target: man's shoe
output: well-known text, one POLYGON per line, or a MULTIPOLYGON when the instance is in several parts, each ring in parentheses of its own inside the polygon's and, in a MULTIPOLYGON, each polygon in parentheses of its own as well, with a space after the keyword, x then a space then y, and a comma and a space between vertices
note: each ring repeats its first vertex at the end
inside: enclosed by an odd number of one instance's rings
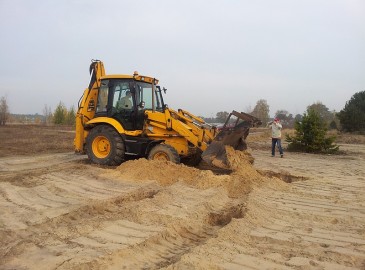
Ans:
POLYGON ((285 157, 283 156, 285 155, 281 154, 281 158, 285 157))
POLYGON ((275 155, 271 155, 271 157, 275 157, 275 155))

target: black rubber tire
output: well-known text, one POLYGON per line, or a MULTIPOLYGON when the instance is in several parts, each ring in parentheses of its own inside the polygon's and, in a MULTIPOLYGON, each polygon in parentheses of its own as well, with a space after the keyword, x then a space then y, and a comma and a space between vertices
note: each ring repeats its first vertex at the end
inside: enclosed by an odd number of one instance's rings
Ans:
POLYGON ((180 157, 177 151, 172 146, 165 144, 158 144, 152 148, 148 155, 148 159, 151 160, 163 160, 170 161, 174 163, 179 164, 180 162, 180 157))
POLYGON ((110 126, 104 125, 98 125, 90 130, 86 139, 86 152, 90 160, 94 163, 102 165, 115 166, 119 165, 123 162, 125 154, 125 148, 123 140, 119 133, 115 129, 110 126), (105 153, 101 152, 97 153, 96 148, 97 141, 107 142, 103 145, 107 145, 108 150, 104 151, 105 153))

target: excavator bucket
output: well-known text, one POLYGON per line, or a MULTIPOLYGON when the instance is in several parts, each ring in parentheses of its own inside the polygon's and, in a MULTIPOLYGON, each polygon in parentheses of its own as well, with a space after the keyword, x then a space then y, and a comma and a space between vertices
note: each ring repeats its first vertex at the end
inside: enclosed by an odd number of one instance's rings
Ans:
POLYGON ((245 140, 249 133, 249 128, 260 125, 262 122, 257 118, 245 113, 233 111, 228 117, 224 125, 221 130, 207 148, 202 154, 202 159, 209 167, 213 168, 217 168, 225 170, 230 170, 230 166, 226 151, 226 146, 231 146, 236 150, 240 150, 242 151, 247 149, 247 145, 245 140), (233 115, 236 119, 232 119, 233 115))

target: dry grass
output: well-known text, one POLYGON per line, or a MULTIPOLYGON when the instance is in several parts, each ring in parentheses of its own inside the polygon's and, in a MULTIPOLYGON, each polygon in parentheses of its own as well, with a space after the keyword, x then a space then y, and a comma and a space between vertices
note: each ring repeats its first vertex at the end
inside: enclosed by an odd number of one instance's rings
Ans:
POLYGON ((32 125, 8 125, 4 126, 0 126, 0 157, 22 155, 29 155, 39 153, 55 153, 73 151, 73 147, 74 131, 73 127, 67 126, 54 126, 32 125))
POLYGON ((336 131, 330 131, 329 130, 328 135, 336 136, 336 143, 349 144, 365 144, 365 135, 348 133, 343 133, 336 131))
MULTIPOLYGON (((246 140, 248 144, 248 146, 254 150, 258 149, 261 150, 271 150, 271 132, 269 128, 252 128, 249 135, 246 140)), ((336 136, 335 144, 365 144, 365 135, 346 133, 342 133, 338 131, 334 131, 332 130, 327 133, 328 136, 336 136)), ((284 148, 287 146, 287 142, 285 140, 287 133, 291 136, 295 135, 295 129, 283 129, 282 134, 282 144, 284 148)))
MULTIPOLYGON (((365 135, 356 134, 350 133, 343 133, 336 130, 331 130, 327 132, 327 136, 335 136, 336 138, 335 143, 348 144, 365 144, 365 135)), ((295 130, 293 129, 284 129, 282 138, 285 140, 286 133, 287 135, 288 133, 291 137, 292 136, 295 134, 295 130)))

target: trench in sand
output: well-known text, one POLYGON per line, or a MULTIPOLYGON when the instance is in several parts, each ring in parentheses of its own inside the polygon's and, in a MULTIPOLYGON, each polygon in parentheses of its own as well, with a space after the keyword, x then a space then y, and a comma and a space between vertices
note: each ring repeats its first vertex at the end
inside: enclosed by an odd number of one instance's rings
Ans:
POLYGON ((261 174, 252 166, 253 160, 252 156, 247 152, 236 151, 227 147, 228 158, 233 171, 228 175, 217 174, 208 170, 201 170, 181 164, 175 164, 170 162, 157 160, 151 161, 145 159, 129 160, 112 170, 109 170, 100 176, 117 181, 128 182, 139 185, 155 185, 156 191, 148 198, 134 202, 123 207, 124 214, 123 219, 139 224, 160 226, 164 229, 157 234, 134 246, 115 251, 102 259, 94 260, 91 264, 99 263, 101 265, 106 261, 115 260, 119 261, 124 257, 133 262, 139 258, 132 258, 134 253, 145 254, 146 260, 150 257, 158 257, 161 250, 160 242, 168 242, 169 251, 164 250, 166 259, 160 259, 158 265, 162 267, 179 261, 180 257, 187 253, 192 249, 205 243, 210 239, 217 237, 219 230, 228 225, 234 219, 244 218, 246 211, 246 205, 247 197, 253 188, 265 185, 268 181, 277 188, 286 188, 286 184, 275 176, 269 179, 261 174))

